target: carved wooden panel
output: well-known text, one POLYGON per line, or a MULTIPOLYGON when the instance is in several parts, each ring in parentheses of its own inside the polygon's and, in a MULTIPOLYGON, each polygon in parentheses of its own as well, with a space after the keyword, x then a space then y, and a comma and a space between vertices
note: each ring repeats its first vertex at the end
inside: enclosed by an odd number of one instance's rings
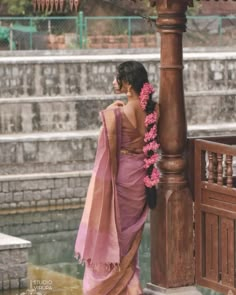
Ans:
POLYGON ((234 275, 235 261, 234 257, 235 255, 234 251, 235 247, 234 234, 234 220, 222 217, 221 220, 221 254, 222 260, 221 264, 222 274, 221 279, 222 277, 222 283, 229 286, 234 287, 234 275))
POLYGON ((205 218, 206 222, 205 227, 206 225, 206 248, 205 246, 206 251, 205 256, 206 254, 206 278, 216 281, 218 281, 219 273, 219 268, 218 270, 219 262, 219 255, 218 257, 219 249, 219 234, 218 236, 219 229, 218 216, 216 215, 207 213, 205 218))
POLYGON ((233 170, 233 160, 236 156, 236 147, 224 144, 202 140, 195 140, 195 159, 194 163, 195 175, 194 184, 195 190, 196 226, 196 280, 197 284, 210 288, 225 294, 236 294, 235 263, 236 258, 235 255, 236 250, 235 245, 236 234, 235 233, 236 211, 236 194, 235 173, 233 170), (200 156, 204 153, 204 157, 200 156), (205 171, 207 176, 205 179, 205 171))

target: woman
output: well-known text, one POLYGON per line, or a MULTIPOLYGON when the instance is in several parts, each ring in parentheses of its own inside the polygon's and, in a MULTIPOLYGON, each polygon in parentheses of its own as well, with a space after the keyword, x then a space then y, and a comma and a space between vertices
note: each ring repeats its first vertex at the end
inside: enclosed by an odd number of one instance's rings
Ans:
POLYGON ((159 146, 156 142, 157 136, 157 111, 156 104, 152 99, 153 89, 148 80, 147 72, 141 63, 130 60, 119 65, 116 78, 113 84, 116 90, 122 93, 127 93, 128 100, 126 104, 121 101, 117 101, 100 113, 103 124, 99 138, 95 164, 87 194, 85 207, 75 245, 75 253, 86 265, 83 283, 84 295, 143 295, 139 279, 139 271, 137 254, 143 228, 148 212, 148 206, 154 209, 156 201, 156 185, 159 180, 159 174, 155 165, 158 159, 157 150, 159 146))

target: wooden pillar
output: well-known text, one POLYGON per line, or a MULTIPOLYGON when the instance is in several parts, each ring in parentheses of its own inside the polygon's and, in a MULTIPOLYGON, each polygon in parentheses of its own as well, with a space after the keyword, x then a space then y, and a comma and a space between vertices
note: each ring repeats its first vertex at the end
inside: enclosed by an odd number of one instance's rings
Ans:
POLYGON ((161 36, 160 86, 160 91, 159 95, 160 103, 160 110, 159 133, 162 152, 162 157, 159 164, 162 175, 158 188, 158 200, 156 209, 151 212, 151 284, 167 288, 194 285, 193 235, 193 222, 192 197, 185 176, 185 160, 184 155, 186 140, 186 122, 184 101, 183 80, 183 54, 182 35, 185 30, 186 24, 186 19, 185 12, 190 1, 184 0, 157 0, 157 8, 158 18, 157 20, 158 30, 161 36))

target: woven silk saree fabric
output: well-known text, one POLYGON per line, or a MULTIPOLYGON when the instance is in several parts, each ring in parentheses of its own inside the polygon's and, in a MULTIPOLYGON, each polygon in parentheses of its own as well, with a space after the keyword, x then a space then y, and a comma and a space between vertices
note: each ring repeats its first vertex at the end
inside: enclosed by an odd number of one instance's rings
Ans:
POLYGON ((83 295, 141 295, 142 291, 139 280, 139 276, 138 259, 137 255, 143 227, 147 214, 147 210, 143 180, 145 172, 143 168, 143 153, 137 153, 121 154, 120 150, 125 148, 134 147, 136 140, 140 136, 137 131, 129 122, 123 114, 122 108, 104 110, 101 115, 103 125, 99 136, 97 152, 94 167, 87 194, 86 202, 75 245, 75 254, 80 260, 85 262, 85 272, 83 282, 83 295))

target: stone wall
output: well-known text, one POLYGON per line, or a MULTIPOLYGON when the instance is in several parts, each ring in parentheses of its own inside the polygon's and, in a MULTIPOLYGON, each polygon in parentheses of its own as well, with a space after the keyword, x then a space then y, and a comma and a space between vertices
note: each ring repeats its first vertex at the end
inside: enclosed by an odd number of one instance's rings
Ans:
MULTIPOLYGON (((38 174, 10 176, 2 177, 0 177, 0 208, 1 214, 7 214, 9 211, 15 213, 27 208, 35 208, 36 211, 42 210, 51 207, 55 209, 71 207, 75 206, 78 207, 83 207, 89 181, 91 174, 89 171, 78 171, 80 172, 66 173, 38 174)), ((14 217, 10 215, 9 218, 9 224, 18 225, 13 222, 14 217)), ((2 227, 6 222, 7 218, 5 217, 1 219, 0 224, 2 227)), ((15 234, 19 231, 15 233, 10 232, 11 234, 15 234)), ((9 230, 5 231, 9 232, 9 230)))
POLYGON ((30 133, 47 132, 60 132, 58 131, 68 132, 85 129, 88 130, 93 130, 98 128, 101 123, 99 115, 99 111, 105 108, 115 100, 116 96, 114 95, 108 95, 104 96, 100 95, 94 95, 92 96, 76 96, 62 97, 58 96, 44 97, 17 98, 0 99, 0 134, 30 133))
POLYGON ((25 288, 28 286, 27 276, 28 258, 28 248, 31 247, 31 242, 0 233, 0 294, 2 290, 25 288))
POLYGON ((42 134, 24 135, 0 136, 0 151, 1 175, 12 174, 48 173, 57 172, 64 172, 80 170, 86 170, 91 169, 94 158, 97 145, 97 139, 98 131, 81 131, 81 132, 53 134, 42 134))
MULTIPOLYGON (((10 52, 5 57, 0 54, 0 200, 0 214, 4 214, 20 212, 59 209, 79 208, 83 206, 97 146, 97 140, 100 124, 99 111, 103 109, 115 99, 125 97, 112 95, 112 81, 118 64, 124 60, 133 59, 143 61, 148 70, 150 79, 154 84, 158 86, 159 74, 159 55, 155 53, 143 53, 138 55, 134 50, 122 55, 117 50, 114 54, 106 55, 100 53, 96 55, 92 52, 84 53, 72 52, 71 54, 59 52, 55 56, 50 52, 42 52, 40 57, 34 51, 26 55, 22 51, 17 57, 10 52)), ((185 53, 185 68, 184 72, 185 84, 186 110, 189 136, 226 135, 235 134, 236 130, 235 120, 236 108, 236 54, 226 50, 226 52, 203 52, 185 53)))
MULTIPOLYGON (((80 130, 96 130, 100 127, 101 123, 99 112, 104 109, 116 99, 126 99, 122 96, 110 95, 85 95, 83 96, 72 96, 64 97, 58 96, 44 97, 16 98, 0 99, 0 134, 14 134, 19 133, 21 134, 34 133, 34 138, 41 132, 45 133, 44 137, 46 140, 46 133, 53 132, 68 132, 77 140, 83 134, 71 133, 80 130)), ((205 124, 226 123, 224 122, 232 123, 236 121, 236 90, 205 91, 191 92, 186 93, 185 100, 186 112, 188 125, 205 124)), ((18 144, 18 149, 24 150, 27 155, 23 156, 31 159, 36 157, 33 151, 36 151, 36 144, 32 143, 20 148, 18 144)), ((0 141, 0 151, 5 138, 5 144, 6 148, 13 148, 13 144, 8 145, 6 140, 10 141, 10 137, 4 137, 0 141)), ((81 140, 81 148, 90 146, 92 144, 86 143, 85 136, 81 140)), ((44 138, 40 136, 41 140, 41 144, 38 150, 40 151, 44 138)), ((29 138, 24 141, 32 142, 33 138, 29 138)), ((74 151, 81 154, 81 150, 74 151)), ((58 144, 58 149, 61 144, 55 140, 58 144)), ((16 142, 23 138, 22 135, 16 142)), ((89 131, 87 134, 93 135, 89 131)), ((52 146, 53 137, 50 144, 52 146)), ((72 148, 68 146, 68 151, 72 148)), ((72 155, 76 159, 77 155, 72 155)), ((3 159, 3 164, 7 161, 3 159)))
MULTIPOLYGON (((91 56, 93 55, 69 56, 58 55, 56 56, 29 56, 7 57, 0 57, 0 98, 39 96, 53 96, 57 95, 64 96, 79 95, 98 94, 108 94, 112 93, 112 83, 116 70, 116 66, 120 63, 126 60, 138 60, 144 63, 148 71, 150 80, 154 85, 158 86, 159 82, 159 54, 133 54, 113 55, 109 55, 91 56)), ((213 52, 205 53, 202 52, 198 53, 184 53, 184 88, 186 92, 199 91, 210 91, 236 89, 236 53, 232 52, 213 52)))
MULTIPOLYGON (((50 210, 26 212, 19 212, 15 214, 11 215, 4 215, 4 218, 1 218, 0 223, 0 232, 5 232, 10 235, 19 236, 23 237, 28 240, 32 240, 31 238, 29 239, 28 236, 33 236, 34 243, 36 244, 43 241, 41 235, 54 233, 56 237, 60 237, 61 233, 73 231, 76 232, 78 228, 81 218, 83 210, 79 208, 65 210, 61 208, 56 209, 58 210, 50 210)), ((48 238, 52 241, 51 237, 48 238)), ((33 249, 34 247, 37 245, 33 245, 33 249)), ((52 251, 56 251, 53 248, 52 251)), ((33 258, 37 260, 37 257, 33 258)))

